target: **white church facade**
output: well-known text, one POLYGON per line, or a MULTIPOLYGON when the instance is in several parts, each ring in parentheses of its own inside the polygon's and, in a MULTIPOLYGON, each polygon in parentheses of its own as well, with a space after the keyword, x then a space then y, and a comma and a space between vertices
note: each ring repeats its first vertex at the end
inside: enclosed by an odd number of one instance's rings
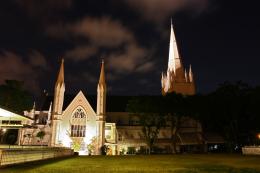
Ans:
MULTIPOLYGON (((139 152, 147 148, 142 132, 142 127, 138 121, 138 117, 125 111, 124 107, 128 102, 120 101, 123 97, 107 97, 104 62, 102 61, 99 81, 97 87, 97 94, 96 101, 92 101, 80 91, 69 102, 65 104, 66 98, 65 92, 64 69, 64 61, 62 60, 55 87, 54 94, 46 103, 48 106, 39 110, 35 110, 35 106, 31 111, 25 111, 24 115, 30 118, 30 128, 23 128, 19 130, 19 138, 18 143, 21 145, 46 145, 54 147, 70 147, 82 154, 89 154, 100 155, 103 147, 106 146, 108 154, 114 155, 119 154, 131 154, 139 152), (110 106, 114 100, 118 101, 124 106, 116 105, 114 110, 110 106), (41 131, 46 135, 41 139, 36 135, 41 131)), ((162 88, 163 94, 174 91, 178 93, 187 94, 195 94, 195 85, 192 72, 190 67, 189 76, 184 70, 180 59, 172 26, 171 26, 170 49, 167 75, 162 75, 162 88)), ((180 128, 179 139, 177 143, 179 150, 187 146, 196 150, 205 143, 205 138, 201 126, 199 122, 184 116, 184 120, 180 128)), ((160 130, 156 144, 156 147, 161 149, 162 153, 172 153, 172 144, 170 127, 166 127, 160 130)))
MULTIPOLYGON (((29 112, 25 112, 25 116, 29 117, 33 120, 31 122, 32 128, 27 128, 21 129, 19 136, 20 136, 20 145, 46 145, 54 147, 70 147, 82 153, 80 154, 100 154, 101 148, 105 143, 105 121, 106 111, 105 113, 106 105, 106 88, 104 66, 104 62, 102 62, 100 77, 97 89, 97 106, 96 110, 92 107, 84 95, 80 90, 67 107, 63 107, 65 90, 64 73, 64 59, 62 61, 55 86, 54 98, 53 103, 50 101, 49 111, 37 111, 33 109, 29 112), (41 141, 35 137, 39 131, 44 131, 45 135, 41 141)), ((114 124, 108 123, 107 126, 111 127, 114 124)))

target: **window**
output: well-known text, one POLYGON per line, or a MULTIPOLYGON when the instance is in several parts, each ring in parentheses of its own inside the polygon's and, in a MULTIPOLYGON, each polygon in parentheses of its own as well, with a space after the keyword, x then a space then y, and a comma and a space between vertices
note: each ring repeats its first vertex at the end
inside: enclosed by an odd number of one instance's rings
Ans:
POLYGON ((74 112, 73 117, 74 118, 86 118, 86 115, 83 109, 81 108, 76 108, 78 109, 74 112))
POLYGON ((111 130, 111 126, 105 126, 105 130, 111 130))
POLYGON ((118 141, 122 141, 122 135, 120 134, 118 134, 118 141))
POLYGON ((86 129, 86 119, 87 117, 84 109, 80 106, 76 108, 72 114, 71 119, 71 123, 70 121, 71 127, 71 137, 85 137, 86 129))
POLYGON ((86 126, 84 125, 71 125, 71 137, 85 137, 86 126))

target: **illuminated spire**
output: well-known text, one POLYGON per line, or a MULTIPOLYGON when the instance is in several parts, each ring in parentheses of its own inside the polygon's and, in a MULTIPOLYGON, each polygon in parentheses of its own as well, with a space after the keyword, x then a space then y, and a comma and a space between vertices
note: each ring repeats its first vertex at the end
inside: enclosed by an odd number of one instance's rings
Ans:
POLYGON ((55 86, 54 100, 53 105, 53 109, 54 113, 61 114, 62 112, 64 97, 65 88, 64 73, 64 59, 62 59, 58 75, 57 80, 55 86))
POLYGON ((51 122, 51 118, 52 106, 52 102, 50 102, 49 111, 48 109, 48 114, 47 123, 50 124, 51 122))
POLYGON ((33 107, 32 109, 35 110, 36 108, 36 104, 34 100, 33 107))
POLYGON ((101 66, 101 70, 100 74, 99 83, 97 84, 102 85, 106 85, 105 79, 105 75, 104 64, 104 60, 102 60, 101 66))
POLYGON ((179 55, 176 39, 173 27, 172 20, 171 21, 171 29, 170 38, 169 53, 168 66, 168 70, 176 72, 176 69, 180 68, 182 66, 179 55))
POLYGON ((186 82, 189 82, 189 76, 188 78, 186 68, 184 72, 185 74, 185 78, 186 82))
POLYGON ((193 82, 194 81, 193 76, 192 68, 190 64, 189 73, 189 78, 190 82, 193 82))
POLYGON ((56 85, 60 84, 64 83, 64 59, 62 59, 60 69, 59 71, 57 80, 55 85, 58 86, 56 85))

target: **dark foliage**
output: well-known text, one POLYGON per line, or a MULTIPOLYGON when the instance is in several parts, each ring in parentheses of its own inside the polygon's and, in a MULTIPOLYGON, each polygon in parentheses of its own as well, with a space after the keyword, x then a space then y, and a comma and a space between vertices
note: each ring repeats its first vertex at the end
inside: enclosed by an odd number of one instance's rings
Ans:
MULTIPOLYGON (((232 152, 240 148, 245 145, 253 145, 259 143, 259 139, 257 138, 257 134, 260 133, 260 111, 259 107, 260 99, 260 87, 249 87, 248 85, 241 82, 233 83, 225 82, 218 87, 214 92, 204 95, 183 96, 175 93, 157 97, 151 96, 137 97, 129 101, 127 109, 128 112, 139 114, 141 125, 145 128, 152 126, 156 127, 158 125, 161 129, 160 121, 157 120, 159 116, 164 121, 163 125, 171 126, 173 146, 175 147, 176 135, 183 116, 188 116, 201 122, 204 132, 214 132, 223 136, 226 142, 226 146, 229 151, 232 152)), ((149 140, 156 140, 156 137, 152 138, 148 138, 147 142, 149 145, 149 140)), ((156 131, 155 136, 159 133, 156 131)))
POLYGON ((33 103, 32 102, 32 97, 23 87, 23 82, 18 81, 14 80, 7 80, 6 79, 5 84, 0 85, 0 106, 16 112, 22 114, 24 110, 28 110, 31 108, 32 108, 33 103))

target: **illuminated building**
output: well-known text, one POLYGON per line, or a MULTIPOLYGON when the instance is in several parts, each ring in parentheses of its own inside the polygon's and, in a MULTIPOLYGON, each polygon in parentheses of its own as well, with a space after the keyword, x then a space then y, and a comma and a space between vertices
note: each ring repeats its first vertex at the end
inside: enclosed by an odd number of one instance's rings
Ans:
MULTIPOLYGON (((35 106, 30 112, 25 111, 25 116, 35 120, 30 123, 34 128, 25 128, 20 131, 20 137, 19 144, 26 145, 39 145, 43 144, 49 146, 70 147, 82 154, 101 154, 101 149, 104 145, 108 147, 107 154, 131 154, 145 151, 147 147, 142 130, 142 126, 139 121, 138 116, 126 112, 126 106, 130 97, 117 96, 111 97, 106 94, 105 68, 103 60, 102 62, 99 80, 97 87, 97 97, 95 98, 85 95, 80 90, 76 96, 65 95, 64 65, 64 61, 62 60, 56 83, 53 97, 48 96, 43 107, 39 110, 35 110, 35 106), (40 131, 46 132, 43 141, 39 141, 35 135, 40 131)), ((171 25, 170 50, 167 74, 162 76, 162 88, 163 94, 174 92, 180 93, 186 95, 190 95, 195 94, 195 86, 191 66, 189 71, 189 75, 184 71, 178 51, 175 36, 171 25)), ((178 135, 177 150, 187 147, 191 150, 199 150, 198 148, 205 144, 205 140, 202 134, 202 129, 199 122, 188 117, 183 117, 178 135)), ((160 130, 155 146, 160 149, 160 153, 172 153, 171 127, 165 127, 160 130)))
POLYGON ((170 40, 169 49, 168 66, 166 74, 162 73, 161 81, 162 89, 162 94, 164 95, 168 93, 174 92, 186 95, 194 95, 195 93, 195 85, 191 64, 188 73, 187 71, 183 66, 181 58, 179 53, 172 23, 171 22, 171 27, 170 40))

